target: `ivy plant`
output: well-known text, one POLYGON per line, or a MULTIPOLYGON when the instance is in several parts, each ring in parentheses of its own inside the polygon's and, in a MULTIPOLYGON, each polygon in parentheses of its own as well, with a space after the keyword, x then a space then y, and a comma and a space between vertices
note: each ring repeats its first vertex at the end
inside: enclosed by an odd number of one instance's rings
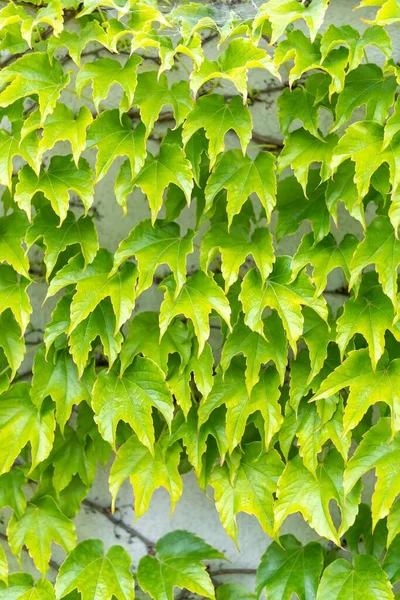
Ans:
POLYGON ((143 592, 155 600, 196 597, 220 600, 250 600, 263 594, 270 600, 394 600, 400 575, 400 319, 398 269, 400 262, 400 68, 392 48, 393 25, 400 22, 399 0, 362 0, 357 8, 369 17, 359 28, 329 24, 328 0, 268 0, 257 8, 249 3, 245 20, 237 7, 187 3, 172 8, 149 0, 0 0, 0 176, 2 209, 0 220, 0 508, 8 507, 0 554, 0 600, 80 598, 84 600, 131 600, 143 592), (172 511, 183 492, 183 475, 190 471, 214 502, 226 533, 237 543, 239 512, 255 516, 265 533, 267 549, 258 568, 244 571, 255 576, 253 588, 243 586, 240 573, 224 567, 225 555, 189 531, 177 530, 154 542, 114 514, 122 484, 131 481, 136 519, 148 510, 154 491, 163 486, 170 495, 172 511), (102 540, 84 538, 73 522, 82 506, 95 510, 142 542, 146 550, 137 565, 123 546, 104 547, 102 540), (105 247, 100 247, 98 201, 106 182, 114 188, 106 201, 123 223, 145 206, 131 231, 125 225, 117 249, 106 245, 110 222, 101 223, 105 247), (299 512, 314 532, 315 541, 306 544, 280 530, 288 517, 299 512), (107 468, 112 507, 98 505, 88 497, 99 468, 107 468), (276 95, 280 137, 272 140, 258 108, 268 103, 276 95), (9 573, 7 555, 30 555, 27 572, 9 573), (254 72, 268 82, 266 88, 254 86, 254 72))

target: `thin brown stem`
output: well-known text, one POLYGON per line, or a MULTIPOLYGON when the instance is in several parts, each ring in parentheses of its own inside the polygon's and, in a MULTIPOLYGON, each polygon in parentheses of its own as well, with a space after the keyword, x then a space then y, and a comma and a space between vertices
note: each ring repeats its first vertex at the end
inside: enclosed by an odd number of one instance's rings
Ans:
POLYGON ((279 151, 283 149, 283 142, 274 138, 268 137, 253 131, 252 136, 252 141, 256 143, 275 150, 279 151))
POLYGON ((210 571, 210 575, 213 577, 223 576, 228 575, 255 575, 257 572, 257 570, 252 568, 226 568, 228 569, 221 568, 223 569, 213 570, 215 571, 210 571))
POLYGON ((116 526, 122 529, 127 532, 130 536, 138 538, 146 546, 148 553, 154 554, 155 543, 148 538, 136 529, 126 523, 117 517, 112 513, 110 508, 104 507, 90 500, 86 499, 81 503, 86 506, 92 510, 101 514, 116 526))

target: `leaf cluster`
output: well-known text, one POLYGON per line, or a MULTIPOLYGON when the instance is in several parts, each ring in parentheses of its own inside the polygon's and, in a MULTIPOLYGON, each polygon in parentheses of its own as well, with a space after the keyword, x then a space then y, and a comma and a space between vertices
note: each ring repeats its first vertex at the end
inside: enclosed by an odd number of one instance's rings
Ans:
MULTIPOLYGON (((155 3, 132 0, 51 0, 44 2, 7 2, 0 10, 0 183, 3 187, 0 226, 0 505, 12 508, 6 536, 10 550, 18 556, 25 547, 43 577, 35 582, 26 574, 7 575, 6 560, 0 556, 3 599, 56 598, 79 594, 83 600, 133 600, 135 589, 127 551, 115 545, 107 551, 97 539, 77 543, 73 520, 92 487, 99 466, 110 464, 109 485, 114 510, 122 483, 132 483, 136 519, 148 510, 154 491, 163 486, 170 495, 172 510, 183 493, 183 474, 191 470, 205 493, 211 488, 223 528, 237 542, 239 512, 253 515, 273 541, 257 572, 256 593, 275 599, 390 599, 398 577, 400 405, 399 300, 400 226, 400 74, 386 26, 400 21, 397 1, 364 0, 358 7, 377 6, 376 16, 361 33, 348 25, 323 27, 328 0, 268 0, 245 22, 232 8, 230 21, 221 26, 216 7, 192 3, 166 11, 155 3), (115 209, 130 215, 143 200, 147 211, 113 252, 98 241, 97 195, 106 180, 113 185, 115 209), (253 129, 257 106, 269 91, 252 89, 253 73, 261 68, 278 94, 277 105, 282 140, 271 140, 253 129), (338 558, 317 542, 303 547, 293 536, 279 536, 285 520, 299 512, 317 534, 337 550, 347 544, 346 558, 338 558), (53 587, 46 579, 54 542, 67 554, 53 587), (365 475, 376 470, 370 509, 361 503, 365 475), (54 309, 44 323, 37 307, 37 293, 54 309), (380 64, 367 60, 372 47, 381 53, 380 64), (217 42, 212 60, 206 46, 217 42), (158 310, 147 301, 152 293, 158 310)), ((225 557, 191 533, 176 531, 159 540, 140 561, 136 575, 139 586, 155 600, 172 600, 174 586, 207 598, 215 598, 214 586, 203 561, 225 557)), ((254 598, 253 592, 228 584, 217 587, 217 599, 254 598)))

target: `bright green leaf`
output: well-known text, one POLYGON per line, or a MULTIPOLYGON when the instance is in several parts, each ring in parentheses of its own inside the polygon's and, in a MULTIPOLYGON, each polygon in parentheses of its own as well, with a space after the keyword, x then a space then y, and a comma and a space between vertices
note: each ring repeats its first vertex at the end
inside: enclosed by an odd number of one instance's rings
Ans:
POLYGON ((94 194, 93 187, 93 173, 86 159, 80 158, 78 169, 74 164, 72 156, 53 156, 47 169, 42 169, 37 176, 29 165, 25 165, 19 173, 19 180, 16 187, 15 200, 19 207, 27 213, 29 220, 31 216, 31 206, 33 198, 37 192, 42 192, 49 201, 55 213, 59 216, 61 224, 67 216, 70 195, 70 191, 75 192, 81 199, 86 211, 92 206, 94 194))
POLYGON ((138 224, 120 244, 114 256, 114 269, 118 268, 124 261, 132 257, 136 258, 138 265, 138 282, 136 290, 137 297, 152 285, 154 272, 161 264, 168 264, 173 272, 177 286, 177 292, 179 292, 186 279, 186 269, 187 255, 193 252, 193 230, 188 230, 186 235, 182 235, 178 224, 157 220, 153 227, 149 219, 138 224))
POLYGON ((51 497, 45 496, 33 502, 29 502, 25 513, 19 521, 14 515, 10 520, 7 532, 11 549, 15 554, 20 555, 23 546, 26 546, 38 570, 44 575, 47 571, 51 555, 51 545, 53 541, 61 546, 66 552, 71 551, 74 547, 76 542, 75 525, 63 515, 57 505, 51 497))
POLYGON ((232 130, 236 132, 240 142, 243 154, 245 154, 248 145, 251 139, 252 121, 251 113, 248 108, 239 98, 234 96, 228 103, 222 95, 210 94, 198 98, 193 109, 188 115, 184 123, 182 135, 185 147, 194 134, 199 130, 204 129, 206 137, 209 141, 208 152, 210 159, 210 166, 213 167, 217 157, 225 149, 225 137, 226 133, 232 130))
POLYGON ((182 314, 192 321, 197 339, 199 343, 199 356, 203 350, 210 333, 209 316, 212 310, 215 310, 230 328, 230 317, 231 311, 229 303, 222 290, 212 278, 208 277, 202 271, 198 271, 189 277, 178 295, 176 292, 176 286, 170 277, 162 281, 162 286, 165 290, 164 300, 161 306, 160 313, 160 326, 161 338, 165 333, 170 323, 175 316, 182 314))
POLYGON ((357 600, 362 597, 365 600, 394 600, 394 595, 388 578, 376 559, 371 556, 359 555, 354 556, 352 566, 346 559, 339 559, 332 562, 325 570, 318 589, 317 600, 357 600))
POLYGON ((120 420, 129 424, 137 435, 140 442, 153 453, 154 429, 152 415, 152 407, 158 408, 169 425, 173 416, 173 404, 171 395, 165 382, 161 369, 153 362, 146 358, 136 357, 131 365, 125 370, 123 375, 119 375, 115 367, 108 372, 104 370, 100 372, 93 390, 92 407, 96 414, 95 420, 104 439, 115 446, 116 440, 116 429, 120 420))
POLYGON ((153 455, 133 434, 119 449, 110 471, 109 484, 114 508, 118 492, 123 482, 129 477, 134 491, 134 506, 136 519, 140 517, 148 510, 151 498, 155 490, 160 487, 164 487, 169 493, 171 500, 171 514, 182 493, 183 486, 181 477, 178 470, 182 449, 179 443, 168 445, 164 437, 157 441, 154 446, 153 455))
POLYGON ((321 545, 314 542, 312 542, 303 547, 293 535, 280 536, 279 543, 273 542, 267 549, 262 558, 257 571, 256 586, 258 595, 265 589, 268 597, 284 600, 291 600, 293 593, 301 600, 315 600, 320 576, 323 569, 323 554, 321 545))
POLYGON ((224 559, 224 555, 207 544, 201 539, 186 531, 177 530, 162 537, 156 544, 156 556, 144 556, 139 562, 138 573, 139 586, 155 600, 174 600, 173 587, 185 588, 206 598, 214 599, 214 588, 205 566, 202 562, 203 560, 224 559))

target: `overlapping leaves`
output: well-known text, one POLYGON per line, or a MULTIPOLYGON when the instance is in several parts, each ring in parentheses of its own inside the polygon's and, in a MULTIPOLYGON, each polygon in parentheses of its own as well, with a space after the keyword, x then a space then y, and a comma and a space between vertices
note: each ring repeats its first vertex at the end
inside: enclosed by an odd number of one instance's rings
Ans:
MULTIPOLYGON (((174 8, 168 15, 144 2, 51 0, 43 5, 10 3, 0 10, 0 49, 7 52, 0 70, 0 183, 5 186, 0 231, 0 502, 14 510, 7 531, 10 548, 17 556, 25 546, 43 576, 47 572, 53 541, 69 553, 54 585, 57 599, 78 592, 84 600, 133 600, 134 588, 127 551, 115 546, 105 551, 100 541, 88 540, 76 545, 73 518, 94 480, 98 461, 104 465, 113 453, 109 482, 114 508, 121 485, 129 478, 134 491, 136 518, 146 511, 156 488, 166 488, 173 508, 183 492, 182 474, 192 468, 203 490, 211 485, 223 528, 237 541, 237 513, 255 515, 265 532, 277 539, 286 517, 299 512, 318 534, 340 547, 345 533, 354 552, 363 476, 374 468, 377 472, 370 521, 376 529, 387 526, 390 551, 380 567, 378 551, 346 561, 328 559, 316 543, 303 547, 288 535, 269 547, 257 574, 257 593, 304 600, 326 598, 394 598, 387 575, 395 583, 399 569, 395 555, 399 525, 397 451, 400 426, 398 269, 399 263, 399 68, 392 58, 391 38, 383 26, 400 21, 398 1, 362 1, 360 7, 377 6, 376 16, 362 34, 348 25, 322 27, 328 1, 267 0, 246 23, 235 13, 222 27, 215 7, 193 4, 174 8), (282 92, 278 104, 283 143, 252 130, 256 104, 270 90, 251 89, 252 69, 261 69, 282 92), (132 217, 131 232, 120 236, 118 248, 108 248, 107 226, 97 236, 97 193, 113 189, 117 204, 132 217), (50 302, 56 296, 48 322, 38 317, 36 289, 50 302), (207 50, 207 30, 221 42, 213 57, 207 50), (372 48, 382 52, 379 65, 367 60, 372 48), (340 204, 359 225, 348 228, 340 204), (35 346, 32 374, 26 347, 35 346), (28 478, 32 493, 26 498, 22 489, 28 478), (147 302, 151 295, 160 309, 153 312, 147 302)), ((157 600, 172 600, 174 586, 214 599, 213 584, 202 562, 224 556, 186 531, 164 537, 139 564, 137 579, 143 590, 157 600)), ((7 575, 6 562, 0 554, 0 574, 6 598, 54 598, 54 588, 42 578, 35 583, 28 575, 7 575)), ((224 585, 216 598, 254 598, 243 586, 224 585)), ((360 535, 369 545, 377 532, 360 535)))

